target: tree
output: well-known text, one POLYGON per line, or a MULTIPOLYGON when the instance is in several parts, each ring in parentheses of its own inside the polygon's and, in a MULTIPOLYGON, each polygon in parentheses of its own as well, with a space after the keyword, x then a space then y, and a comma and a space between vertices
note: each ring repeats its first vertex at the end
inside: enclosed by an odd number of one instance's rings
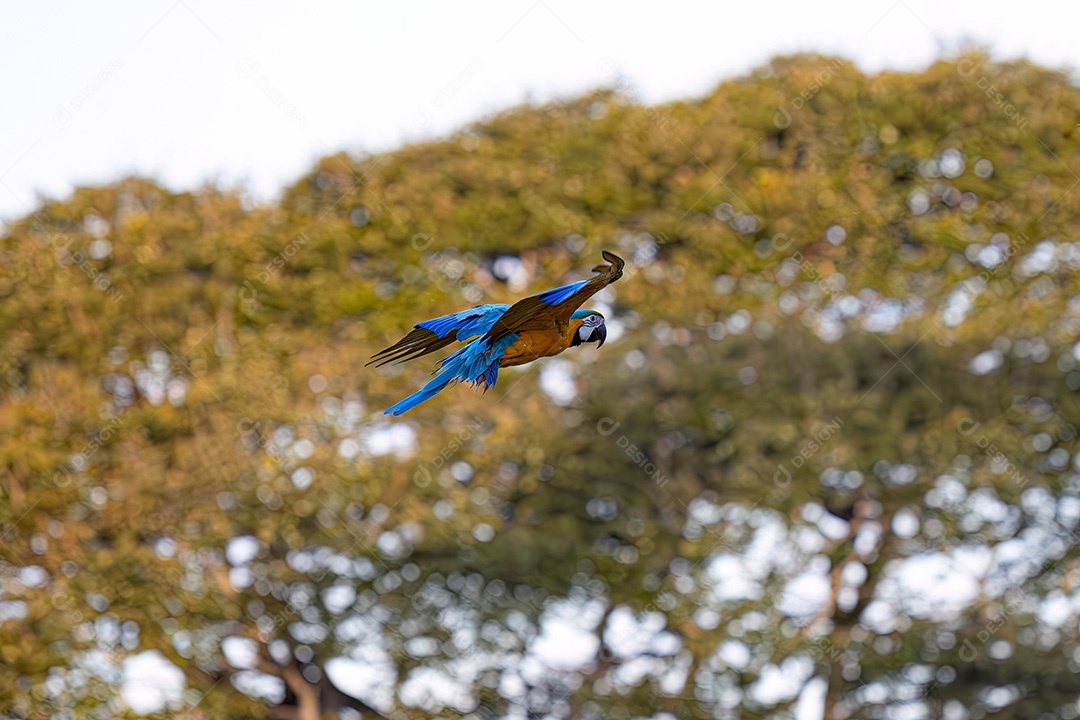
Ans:
POLYGON ((177 717, 436 717, 770 717, 817 706, 828 716, 1060 716, 1076 703, 1076 387, 1078 246, 1064 240, 1076 219, 1069 196, 1078 92, 1057 72, 970 55, 914 73, 865 76, 843 60, 805 56, 778 59, 700 100, 644 109, 617 90, 503 113, 443 140, 376 157, 327 156, 272 208, 245 209, 237 195, 212 188, 178 194, 136 177, 51 202, 7 229, 0 266, 0 491, 0 706, 9 717, 135 715, 130 677, 149 651, 183 671, 186 691, 162 690, 159 714, 177 717), (503 301, 581 274, 606 247, 628 259, 626 278, 595 300, 613 324, 610 344, 511 372, 486 396, 455 388, 396 423, 379 412, 426 376, 426 366, 364 370, 365 358, 414 322, 472 302, 503 301), (982 86, 992 82, 1018 112, 1008 113, 982 86))

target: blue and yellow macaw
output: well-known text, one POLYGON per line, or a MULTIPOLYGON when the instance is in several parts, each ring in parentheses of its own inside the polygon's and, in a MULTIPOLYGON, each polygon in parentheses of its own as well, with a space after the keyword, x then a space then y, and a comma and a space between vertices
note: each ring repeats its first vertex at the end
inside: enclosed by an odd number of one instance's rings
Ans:
POLYGON ((434 396, 454 381, 467 381, 486 390, 496 384, 499 368, 521 365, 543 357, 554 356, 571 347, 594 341, 601 347, 607 335, 604 316, 595 310, 579 309, 586 300, 621 277, 625 261, 605 250, 601 255, 610 264, 594 267, 595 277, 555 288, 521 300, 514 304, 486 304, 421 322, 398 343, 374 355, 368 365, 407 361, 437 351, 458 340, 467 344, 439 362, 433 379, 421 389, 385 410, 384 414, 400 415, 434 396))

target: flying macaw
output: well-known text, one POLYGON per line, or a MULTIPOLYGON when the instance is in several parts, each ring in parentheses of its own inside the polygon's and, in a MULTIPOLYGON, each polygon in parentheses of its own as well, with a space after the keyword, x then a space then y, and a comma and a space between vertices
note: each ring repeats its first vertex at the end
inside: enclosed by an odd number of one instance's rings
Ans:
POLYGON ((454 381, 467 381, 486 390, 496 384, 499 368, 522 365, 540 358, 557 355, 568 348, 595 341, 600 348, 607 335, 604 316, 595 310, 578 308, 589 298, 621 277, 625 261, 605 250, 601 255, 610 264, 596 266, 597 276, 549 290, 523 299, 514 304, 485 304, 418 323, 411 332, 396 344, 374 355, 368 365, 407 361, 437 351, 456 341, 467 343, 439 362, 433 379, 421 389, 385 410, 384 414, 400 415, 434 396, 454 381))

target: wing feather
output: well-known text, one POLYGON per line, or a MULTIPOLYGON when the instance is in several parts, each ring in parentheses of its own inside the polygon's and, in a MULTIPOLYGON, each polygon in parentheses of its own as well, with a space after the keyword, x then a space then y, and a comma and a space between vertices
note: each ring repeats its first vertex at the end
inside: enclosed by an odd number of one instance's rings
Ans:
POLYGON ((556 327, 562 332, 568 327, 570 316, 588 299, 609 285, 621 278, 625 263, 620 257, 604 250, 601 256, 610 264, 597 266, 593 271, 599 273, 595 277, 556 288, 523 299, 513 305, 494 322, 484 339, 496 340, 512 333, 556 327))
POLYGON ((368 365, 380 366, 394 362, 405 362, 437 351, 457 341, 462 341, 484 334, 509 306, 504 304, 484 304, 470 309, 420 322, 400 341, 374 355, 368 365))

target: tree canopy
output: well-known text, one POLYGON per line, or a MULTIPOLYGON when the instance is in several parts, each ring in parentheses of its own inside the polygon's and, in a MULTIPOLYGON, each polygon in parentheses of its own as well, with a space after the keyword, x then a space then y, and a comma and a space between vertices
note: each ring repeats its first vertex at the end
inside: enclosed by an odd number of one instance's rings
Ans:
POLYGON ((1080 712, 1080 541, 1078 201, 1080 91, 1060 72, 972 53, 913 73, 864 74, 843 58, 780 57, 702 98, 643 108, 625 81, 582 97, 508 110, 444 138, 377 155, 326 157, 271 205, 254 204, 241 187, 176 192, 137 176, 50 200, 4 228, 0 250, 0 713, 11 718, 218 717, 778 718, 823 707, 825 717, 1076 717, 1080 712), (628 259, 625 277, 590 303, 609 318, 609 343, 504 372, 490 393, 454 387, 395 422, 380 411, 424 382, 430 362, 365 369, 366 359, 423 319, 482 302, 505 302, 588 274, 606 248, 628 259))

